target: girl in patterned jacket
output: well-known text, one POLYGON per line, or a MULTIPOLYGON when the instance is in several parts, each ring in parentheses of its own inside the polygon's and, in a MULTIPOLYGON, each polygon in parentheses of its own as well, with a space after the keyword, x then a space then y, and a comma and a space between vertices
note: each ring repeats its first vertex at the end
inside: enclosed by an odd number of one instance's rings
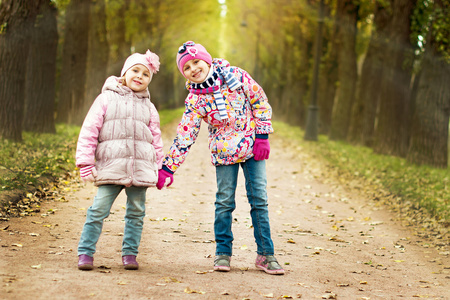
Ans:
POLYGON ((76 153, 76 164, 80 171, 81 180, 94 183, 99 188, 92 204, 87 211, 86 219, 78 246, 78 269, 83 270, 93 270, 93 256, 96 250, 96 244, 101 233, 104 219, 108 217, 112 205, 120 192, 124 189, 127 195, 124 234, 122 248, 122 262, 126 270, 137 270, 139 266, 136 260, 142 232, 147 188, 156 186, 158 179, 158 171, 161 167, 164 156, 160 127, 159 114, 151 101, 148 86, 151 81, 153 74, 159 70, 159 57, 148 50, 145 54, 135 53, 128 57, 122 69, 120 78, 112 76, 107 79, 102 89, 102 93, 96 98, 85 119, 80 132, 76 153))
POLYGON ((177 56, 177 65, 181 73, 187 80, 187 87, 190 92, 185 101, 185 110, 180 123, 177 128, 177 135, 164 160, 162 168, 159 172, 157 188, 162 190, 168 178, 168 187, 173 183, 173 175, 184 161, 199 132, 202 119, 208 124, 209 141, 212 163, 216 168, 217 191, 215 205, 215 218, 214 227, 216 246, 214 271, 230 271, 230 259, 232 255, 232 213, 235 208, 235 194, 239 169, 241 167, 245 176, 247 195, 251 208, 250 212, 254 229, 254 235, 257 247, 256 267, 270 274, 284 274, 284 271, 275 258, 273 242, 271 238, 266 187, 267 183, 265 161, 269 157, 270 147, 268 137, 273 131, 271 123, 271 108, 263 90, 246 71, 237 67, 231 67, 227 61, 222 59, 213 59, 202 45, 189 41, 180 46, 177 56))

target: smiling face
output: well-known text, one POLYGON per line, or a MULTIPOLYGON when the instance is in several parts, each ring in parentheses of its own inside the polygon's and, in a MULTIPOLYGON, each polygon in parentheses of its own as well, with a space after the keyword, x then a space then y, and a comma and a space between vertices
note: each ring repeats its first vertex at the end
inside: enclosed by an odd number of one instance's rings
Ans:
POLYGON ((145 66, 140 64, 137 64, 128 69, 124 75, 125 81, 125 85, 131 89, 136 92, 144 91, 148 86, 152 78, 152 73, 145 66))
POLYGON ((209 73, 210 67, 211 66, 204 61, 205 60, 198 59, 195 59, 187 61, 183 67, 183 73, 186 78, 192 82, 196 83, 200 83, 204 82, 207 77, 209 73))

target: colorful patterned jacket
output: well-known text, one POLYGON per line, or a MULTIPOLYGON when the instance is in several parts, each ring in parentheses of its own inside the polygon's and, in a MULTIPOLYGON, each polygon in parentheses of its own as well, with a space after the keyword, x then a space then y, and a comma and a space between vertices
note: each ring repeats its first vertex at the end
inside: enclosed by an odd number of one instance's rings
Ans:
MULTIPOLYGON (((173 173, 178 169, 185 160, 191 147, 195 142, 199 132, 202 120, 208 124, 209 137, 208 138, 212 164, 216 166, 221 165, 229 165, 245 161, 253 156, 253 148, 255 137, 268 139, 268 134, 273 132, 271 121, 272 110, 266 95, 260 85, 244 70, 237 67, 230 67, 229 71, 235 75, 243 84, 241 88, 231 92, 226 83, 221 86, 221 92, 225 100, 228 118, 222 122, 212 94, 204 94, 196 95, 190 92, 185 101, 185 109, 182 119, 177 128, 177 135, 163 162, 163 168, 173 173)), ((215 59, 213 63, 217 63, 223 67, 229 67, 228 61, 221 59, 215 59)))

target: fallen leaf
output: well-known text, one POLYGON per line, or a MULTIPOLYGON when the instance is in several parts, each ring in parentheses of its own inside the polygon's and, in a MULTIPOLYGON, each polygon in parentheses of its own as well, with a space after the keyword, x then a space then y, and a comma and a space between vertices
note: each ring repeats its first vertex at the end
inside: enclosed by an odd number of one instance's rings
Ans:
POLYGON ((339 238, 335 237, 332 237, 328 239, 331 241, 345 243, 345 241, 339 238))
POLYGON ((289 238, 291 239, 288 239, 287 243, 295 244, 296 243, 293 239, 289 238))
POLYGON ((334 293, 328 293, 323 295, 322 294, 322 299, 337 299, 336 296, 336 294, 334 293))
POLYGON ((368 282, 366 281, 360 281, 360 284, 368 284, 368 282))
POLYGON ((181 283, 179 282, 182 282, 177 279, 173 277, 162 277, 164 278, 160 278, 162 279, 166 282, 181 283))
POLYGON ((12 244, 11 246, 18 247, 18 248, 22 248, 24 246, 22 244, 14 243, 16 244, 12 244))
POLYGON ((125 281, 120 281, 116 284, 121 285, 126 285, 129 283, 125 281))
POLYGON ((268 293, 270 294, 263 295, 263 297, 268 298, 273 298, 274 297, 273 293, 268 293))
POLYGON ((38 265, 32 265, 31 268, 36 269, 41 269, 42 265, 40 264, 38 265))
POLYGON ((247 250, 248 249, 247 245, 244 245, 239 248, 242 250, 247 250))
POLYGON ((13 283, 13 282, 18 280, 15 276, 15 275, 10 276, 9 274, 10 277, 8 277, 3 279, 3 282, 8 283, 13 283))
POLYGON ((342 284, 336 284, 337 287, 347 287, 350 285, 348 284, 340 283, 342 284))
POLYGON ((373 222, 368 225, 375 226, 383 224, 383 221, 375 221, 377 222, 373 222))
POLYGON ((99 269, 111 269, 111 267, 106 266, 102 265, 97 268, 99 269))
POLYGON ((185 288, 184 292, 190 294, 196 293, 201 294, 205 294, 205 292, 201 291, 199 291, 193 290, 188 287, 186 288, 185 288))

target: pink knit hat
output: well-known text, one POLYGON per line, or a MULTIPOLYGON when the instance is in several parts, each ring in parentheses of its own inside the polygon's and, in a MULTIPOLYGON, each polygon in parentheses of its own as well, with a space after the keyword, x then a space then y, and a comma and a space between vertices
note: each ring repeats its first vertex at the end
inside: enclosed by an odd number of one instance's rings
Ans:
POLYGON ((183 44, 179 49, 176 60, 177 60, 177 66, 184 77, 183 68, 186 62, 193 59, 199 59, 203 60, 210 65, 212 64, 212 57, 207 51, 201 44, 197 44, 192 41, 188 41, 183 44))
POLYGON ((129 56, 125 62, 121 72, 121 78, 126 72, 126 71, 132 67, 137 64, 141 64, 148 68, 149 70, 152 74, 156 73, 160 70, 159 69, 160 64, 158 55, 157 55, 149 50, 147 50, 145 54, 135 53, 129 56))

